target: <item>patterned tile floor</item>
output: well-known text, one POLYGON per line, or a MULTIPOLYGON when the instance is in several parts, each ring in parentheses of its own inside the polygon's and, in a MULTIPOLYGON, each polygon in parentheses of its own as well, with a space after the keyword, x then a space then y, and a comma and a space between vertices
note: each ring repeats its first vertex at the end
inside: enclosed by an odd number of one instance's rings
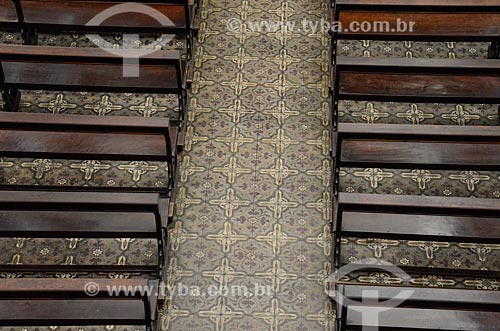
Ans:
POLYGON ((201 28, 195 60, 196 64, 186 142, 186 151, 182 160, 174 223, 171 230, 171 243, 169 283, 176 286, 171 300, 162 313, 161 326, 163 330, 273 330, 333 330, 331 307, 322 282, 331 272, 330 191, 328 65, 328 35, 287 31, 285 27, 277 32, 252 32, 248 25, 254 21, 301 22, 305 18, 315 22, 328 17, 328 1, 211 0, 203 2, 201 28), (249 292, 240 296, 236 286, 246 286, 249 292), (227 26, 233 23, 242 28, 231 32, 227 26), (265 296, 256 292, 256 284, 266 290, 265 296), (216 293, 215 289, 227 287, 229 293, 216 293), (191 290, 190 294, 181 293, 184 286, 191 290))

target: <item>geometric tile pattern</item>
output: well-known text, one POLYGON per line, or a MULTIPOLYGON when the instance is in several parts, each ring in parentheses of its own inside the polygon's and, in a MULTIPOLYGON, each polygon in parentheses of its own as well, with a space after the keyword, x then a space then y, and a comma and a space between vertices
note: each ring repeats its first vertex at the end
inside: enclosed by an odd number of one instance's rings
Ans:
POLYGON ((325 280, 331 272, 331 243, 330 224, 331 202, 329 139, 329 34, 287 30, 286 23, 301 22, 305 17, 315 23, 328 18, 329 1, 203 0, 201 15, 202 19, 194 61, 195 67, 185 149, 181 162, 174 222, 171 226, 169 271, 166 276, 168 284, 193 288, 190 296, 175 291, 160 315, 162 330, 333 330, 331 303, 324 291, 325 280), (252 31, 250 24, 257 21, 277 21, 283 26, 276 31, 252 31), (245 286, 249 291, 240 296, 230 291, 236 286, 245 286), (270 290, 262 296, 255 288, 256 284, 270 290), (209 289, 229 289, 228 293, 220 292, 210 296, 209 289), (231 30, 227 27, 236 22, 237 29, 231 30))

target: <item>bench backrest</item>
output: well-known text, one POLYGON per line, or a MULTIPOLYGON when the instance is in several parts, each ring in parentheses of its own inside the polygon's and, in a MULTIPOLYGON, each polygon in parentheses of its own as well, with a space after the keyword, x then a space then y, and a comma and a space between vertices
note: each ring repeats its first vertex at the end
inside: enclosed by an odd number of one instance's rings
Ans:
POLYGON ((81 279, 2 279, 0 283, 0 326, 23 326, 80 325, 84 326, 95 325, 143 325, 149 330, 156 329, 157 311, 157 297, 158 281, 154 281, 129 279, 125 280, 81 279), (118 293, 111 296, 107 290, 113 287, 134 287, 151 289, 151 296, 141 294, 137 291, 131 295, 124 294, 123 289, 118 293), (90 281, 101 290, 93 296, 84 293, 90 281))
POLYGON ((348 330, 357 329, 362 327, 375 326, 375 320, 366 317, 370 313, 376 314, 378 318, 377 325, 380 329, 418 330, 489 331, 498 329, 497 322, 500 317, 500 301, 498 293, 489 291, 419 288, 390 286, 378 286, 336 283, 336 296, 344 299, 345 305, 337 305, 337 318, 339 322, 340 330, 348 330), (398 305, 391 309, 383 309, 384 302, 395 298, 399 295, 404 298, 410 297, 406 300, 396 300, 398 305))
POLYGON ((414 0, 410 1, 402 0, 335 0, 333 20, 340 22, 343 29, 335 33, 337 37, 343 39, 429 40, 452 41, 456 40, 469 41, 498 41, 500 34, 500 3, 496 0, 469 1, 465 0, 414 0), (378 24, 376 29, 359 29, 360 25, 353 25, 368 22, 374 25, 378 24), (389 29, 380 23, 388 24, 389 29), (412 30, 408 29, 412 23, 412 30))

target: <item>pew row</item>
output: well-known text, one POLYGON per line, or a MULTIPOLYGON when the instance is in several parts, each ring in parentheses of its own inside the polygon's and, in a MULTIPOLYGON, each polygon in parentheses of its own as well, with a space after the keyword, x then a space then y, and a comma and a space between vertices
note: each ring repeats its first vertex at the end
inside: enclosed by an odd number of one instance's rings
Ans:
POLYGON ((81 240, 93 238, 103 239, 128 238, 137 238, 149 239, 156 242, 157 251, 147 264, 143 265, 133 260, 122 264, 110 265, 100 262, 97 257, 91 264, 84 256, 76 256, 70 263, 63 261, 59 264, 47 263, 40 259, 24 261, 22 255, 9 261, 1 261, 0 270, 4 272, 138 272, 162 275, 166 248, 164 234, 168 221, 169 198, 163 197, 155 193, 114 193, 92 192, 30 191, 0 191, 0 236, 4 238, 77 238, 81 240), (80 258, 86 261, 82 263, 80 258))
POLYGON ((158 299, 157 301, 158 281, 138 280, 132 279, 120 280, 116 279, 112 280, 96 279, 89 280, 77 279, 0 279, 0 326, 105 326, 114 325, 143 327, 149 331, 158 329, 157 320, 158 299), (136 290, 132 293, 124 293, 125 288, 147 288, 146 294, 136 290), (90 295, 85 291, 90 293, 89 282, 100 288, 100 292, 90 295), (122 289, 112 296, 107 290, 114 287, 122 289))
POLYGON ((500 317, 500 298, 497 292, 488 291, 426 288, 387 286, 357 285, 339 282, 335 284, 335 299, 344 303, 338 304, 336 319, 338 330, 347 331, 359 330, 376 326, 378 330, 437 330, 460 331, 490 331, 497 330, 500 317))
POLYGON ((173 181, 175 158, 175 140, 178 128, 170 127, 168 118, 100 117, 89 115, 64 115, 0 112, 0 155, 2 162, 0 167, 1 179, 0 189, 43 189, 101 191, 99 190, 126 192, 134 191, 159 193, 165 196, 171 196, 173 181), (33 182, 21 180, 23 173, 33 171, 33 182))
POLYGON ((123 50, 123 53, 113 54, 101 49, 6 45, 0 47, 0 88, 2 92, 6 111, 16 111, 19 105, 21 89, 30 90, 45 90, 89 92, 114 92, 174 94, 178 96, 181 119, 185 112, 186 99, 185 80, 185 64, 181 63, 180 54, 176 51, 158 51, 145 55, 137 50, 123 50))

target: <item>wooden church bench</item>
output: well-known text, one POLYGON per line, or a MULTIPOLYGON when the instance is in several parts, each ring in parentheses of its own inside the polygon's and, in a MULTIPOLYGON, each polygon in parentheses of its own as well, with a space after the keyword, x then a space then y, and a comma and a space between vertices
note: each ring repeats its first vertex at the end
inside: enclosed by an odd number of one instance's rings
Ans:
POLYGON ((143 238, 156 240, 158 245, 157 258, 157 263, 148 265, 120 265, 84 264, 75 263, 70 265, 60 264, 56 265, 40 263, 34 264, 30 263, 24 264, 22 259, 19 264, 8 263, 0 265, 0 270, 4 272, 40 271, 49 272, 139 272, 154 273, 161 276, 165 259, 166 248, 163 230, 167 227, 168 217, 169 198, 163 197, 156 193, 69 192, 55 191, 0 191, 0 236, 6 238, 97 238, 101 239, 128 238, 143 238))
MULTIPOLYGON (((184 114, 186 93, 184 86, 184 77, 181 65, 180 55, 178 51, 158 51, 141 57, 139 68, 132 64, 124 63, 124 57, 112 54, 98 48, 79 48, 5 45, 0 48, 0 88, 3 92, 6 111, 17 111, 20 98, 19 89, 91 92, 115 92, 177 94, 179 101, 180 113, 184 114), (124 77, 124 70, 132 67, 138 70, 139 77, 124 77)), ((127 51, 127 56, 137 59, 136 51, 127 51)))
POLYGON ((16 8, 12 0, 0 0, 0 27, 3 28, 16 28, 20 31, 20 27, 16 10, 16 8))
MULTIPOLYGON (((469 243, 500 244, 500 200, 444 197, 416 196, 403 196, 383 194, 343 193, 337 188, 338 196, 334 203, 334 225, 336 248, 335 254, 336 265, 340 265, 340 239, 348 237, 405 240, 438 241, 469 243)), ((373 124, 339 123, 338 132, 334 135, 335 169, 351 167, 393 169, 405 168, 417 169, 499 170, 500 166, 500 130, 496 127, 466 127, 452 126, 373 124)), ((500 274, 495 271, 484 271, 485 274, 500 274)))
POLYGON ((340 22, 342 30, 334 30, 335 38, 361 40, 413 40, 436 41, 479 41, 492 42, 493 46, 490 50, 490 58, 498 58, 498 42, 500 34, 500 3, 496 0, 469 1, 465 0, 414 0, 410 1, 400 0, 336 0, 332 12, 332 22, 340 22), (375 29, 352 31, 351 24, 357 24, 363 22, 377 23, 388 22, 390 28, 385 30, 383 25, 375 29), (413 30, 397 31, 399 22, 406 22, 407 26, 413 21, 413 30))
POLYGON ((94 183, 90 180, 91 187, 56 186, 53 182, 48 187, 41 185, 26 186, 22 184, 18 186, 3 184, 8 188, 18 187, 36 189, 51 188, 75 190, 77 189, 86 190, 144 191, 160 193, 165 196, 169 196, 172 183, 173 171, 173 156, 172 151, 175 147, 170 137, 176 134, 175 129, 169 128, 169 118, 151 118, 115 116, 111 117, 101 117, 90 115, 64 115, 0 112, 0 155, 4 158, 23 158, 73 160, 83 160, 137 162, 158 162, 165 163, 165 169, 160 168, 158 173, 166 182, 161 186, 136 187, 126 184, 116 187, 107 187, 105 182, 94 183))
POLYGON ((437 330, 460 331, 490 331, 497 330, 500 317, 500 299, 497 291, 489 291, 454 289, 427 288, 389 286, 378 286, 357 284, 337 283, 335 297, 344 300, 344 305, 337 305, 337 322, 338 330, 360 330, 364 327, 377 326, 379 330, 437 330), (364 320, 362 314, 371 312, 378 315, 378 323, 365 316, 364 320), (391 309, 384 306, 384 302, 392 299, 397 306, 391 309), (393 299, 399 295, 408 300, 393 299))
POLYGON ((111 325, 134 326, 144 326, 146 330, 157 330, 157 297, 158 281, 135 279, 115 279, 111 280, 101 279, 0 279, 0 326, 105 326, 111 325), (125 294, 123 290, 118 294, 111 296, 107 290, 114 287, 141 288, 151 289, 151 295, 143 294, 136 290, 133 294, 125 294), (90 296, 85 293, 86 285, 91 282, 98 286, 101 290, 94 296, 90 296))

